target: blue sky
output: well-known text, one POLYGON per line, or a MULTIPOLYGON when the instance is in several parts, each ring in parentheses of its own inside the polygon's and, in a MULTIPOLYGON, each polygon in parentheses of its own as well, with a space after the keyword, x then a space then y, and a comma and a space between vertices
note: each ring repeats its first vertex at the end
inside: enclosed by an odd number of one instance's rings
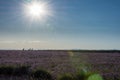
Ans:
POLYGON ((23 4, 28 3, 32 0, 0 0, 0 49, 19 49, 26 48, 43 49, 120 49, 120 0, 41 0, 44 2, 49 2, 48 5, 49 5, 52 12, 51 11, 52 16, 48 16, 46 15, 44 19, 30 21, 30 15, 28 19, 24 13, 24 8, 23 4))

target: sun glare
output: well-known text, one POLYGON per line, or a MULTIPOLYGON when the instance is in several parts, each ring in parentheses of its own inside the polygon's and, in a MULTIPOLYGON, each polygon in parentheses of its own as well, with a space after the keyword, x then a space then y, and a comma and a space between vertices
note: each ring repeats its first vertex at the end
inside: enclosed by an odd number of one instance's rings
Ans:
POLYGON ((45 9, 46 11, 45 6, 41 5, 43 4, 36 3, 32 3, 32 4, 28 6, 28 11, 31 16, 37 16, 37 17, 41 16, 45 14, 45 9))
POLYGON ((28 3, 24 4, 24 10, 27 17, 32 19, 33 22, 33 19, 37 19, 35 20, 41 19, 41 21, 44 17, 44 20, 50 16, 52 15, 51 10, 51 8, 48 2, 39 1, 35 0, 36 1, 32 1, 28 3))

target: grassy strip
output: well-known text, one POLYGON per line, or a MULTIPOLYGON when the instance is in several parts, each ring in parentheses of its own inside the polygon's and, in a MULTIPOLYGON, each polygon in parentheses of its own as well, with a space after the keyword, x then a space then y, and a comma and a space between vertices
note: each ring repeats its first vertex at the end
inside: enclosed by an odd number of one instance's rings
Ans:
MULTIPOLYGON (((31 71, 29 66, 21 66, 17 67, 11 66, 0 66, 0 75, 9 76, 19 76, 19 77, 27 75, 25 76, 27 76, 31 79, 28 80, 54 80, 51 74, 47 71, 42 69, 38 69, 34 71, 32 69, 31 71)), ((78 73, 77 73, 74 75, 69 74, 69 73, 61 75, 57 77, 57 80, 89 80, 93 79, 93 80, 95 79, 93 78, 97 76, 93 74, 95 73, 86 73, 82 71, 78 73)), ((102 80, 101 76, 99 79, 100 80, 102 80)))
POLYGON ((18 76, 27 75, 29 74, 29 66, 21 66, 17 67, 13 66, 0 66, 0 75, 14 76, 18 76))
POLYGON ((34 80, 53 80, 52 75, 48 72, 45 70, 41 69, 37 69, 37 70, 31 72, 31 75, 30 75, 32 79, 32 80, 36 79, 34 80))

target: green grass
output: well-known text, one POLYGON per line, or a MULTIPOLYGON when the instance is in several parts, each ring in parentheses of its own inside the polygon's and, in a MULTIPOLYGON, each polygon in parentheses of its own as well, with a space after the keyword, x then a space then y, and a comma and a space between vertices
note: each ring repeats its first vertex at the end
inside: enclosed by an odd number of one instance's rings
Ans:
MULTIPOLYGON (((25 66, 24 65, 20 66, 15 66, 17 67, 13 66, 0 66, 0 75, 9 76, 20 76, 18 77, 24 76, 28 76, 29 78, 29 80, 54 80, 52 75, 47 71, 42 69, 38 69, 34 70, 29 69, 29 66, 25 66)), ((57 80, 103 80, 101 76, 98 74, 93 73, 89 72, 84 72, 86 71, 83 70, 79 71, 73 75, 68 73, 62 74, 57 77, 57 80)))
POLYGON ((60 75, 59 74, 58 80, 74 80, 74 78, 71 74, 67 73, 66 74, 60 75))
POLYGON ((18 76, 27 75, 29 74, 29 66, 18 66, 20 67, 12 66, 0 66, 0 75, 14 76, 18 76))
POLYGON ((50 73, 45 70, 39 69, 37 70, 36 70, 32 72, 31 73, 32 78, 40 80, 52 80, 52 77, 50 73))

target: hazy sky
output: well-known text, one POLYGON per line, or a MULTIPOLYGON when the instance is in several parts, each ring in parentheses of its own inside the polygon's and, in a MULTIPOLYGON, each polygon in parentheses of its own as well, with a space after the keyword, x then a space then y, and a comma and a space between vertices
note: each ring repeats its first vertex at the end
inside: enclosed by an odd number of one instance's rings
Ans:
POLYGON ((24 10, 25 5, 31 1, 32 0, 0 0, 0 49, 20 49, 24 48, 45 49, 120 49, 120 0, 41 0, 49 5, 47 8, 49 10, 47 14, 51 14, 49 15, 45 15, 40 19, 30 19, 32 18, 29 14, 29 16, 24 12, 28 12, 24 10))

